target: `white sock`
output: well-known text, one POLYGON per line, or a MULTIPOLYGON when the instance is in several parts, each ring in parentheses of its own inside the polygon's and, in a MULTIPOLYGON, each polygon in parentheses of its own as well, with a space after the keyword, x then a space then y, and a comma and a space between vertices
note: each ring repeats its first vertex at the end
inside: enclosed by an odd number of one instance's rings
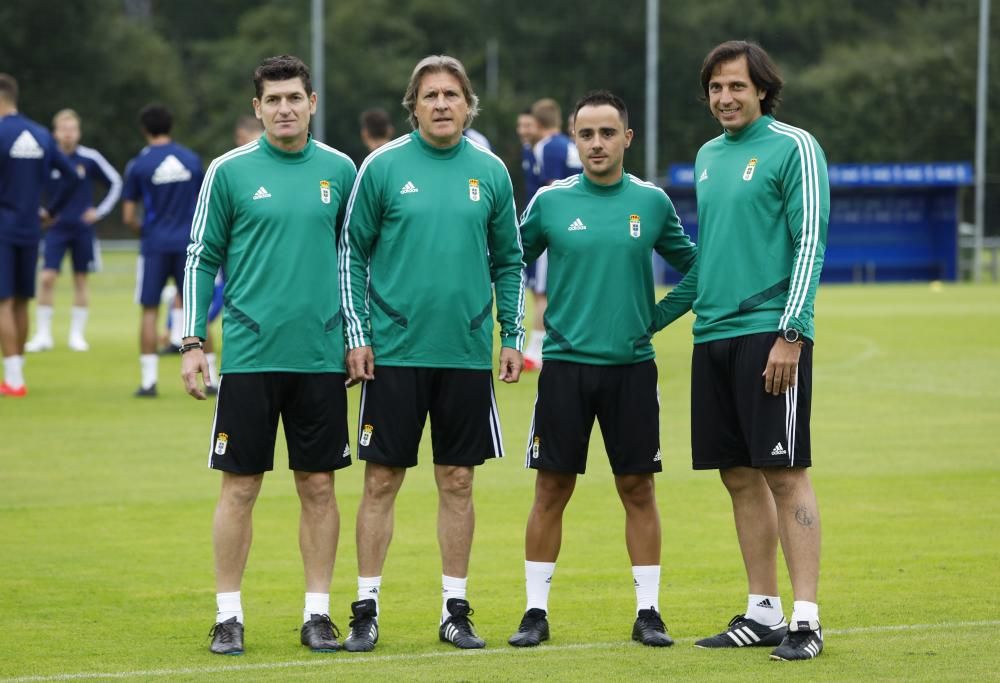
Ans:
POLYGON ((216 597, 217 603, 217 613, 216 622, 223 622, 235 616, 241 625, 244 621, 244 617, 241 602, 241 594, 239 590, 235 592, 217 593, 216 597))
POLYGON ((660 565, 648 565, 632 567, 637 604, 637 615, 639 610, 653 608, 659 613, 659 589, 661 569, 660 565))
POLYGON ((140 354, 141 378, 141 384, 142 388, 148 389, 158 382, 158 363, 159 357, 155 354, 140 354))
POLYGON ((184 322, 183 309, 175 308, 170 308, 170 343, 176 346, 181 346, 183 338, 183 330, 184 322))
POLYGON ((219 378, 216 361, 216 353, 206 353, 205 356, 209 371, 210 378, 209 379, 209 384, 218 388, 219 382, 219 378))
POLYGON ((381 581, 382 576, 370 577, 363 577, 359 576, 357 580, 358 589, 357 594, 358 601, 370 599, 375 600, 376 606, 376 617, 379 613, 379 604, 381 581))
POLYGON ((547 604, 556 562, 535 562, 525 560, 526 593, 527 597, 526 611, 534 608, 548 611, 547 604))
POLYGON ((329 593, 315 593, 305 592, 305 605, 303 615, 303 623, 308 622, 313 614, 324 615, 329 615, 329 593))
POLYGON ((818 614, 818 604, 813 602, 795 600, 793 603, 792 622, 806 621, 818 623, 819 619, 818 614))
POLYGON ((451 616, 446 607, 448 600, 454 598, 466 599, 467 577, 459 578, 442 575, 442 623, 451 616))
POLYGON ((529 334, 528 345, 525 347, 524 356, 536 361, 542 359, 542 351, 545 334, 545 330, 532 329, 529 334))
POLYGON ((784 619, 780 596, 770 596, 754 594, 749 594, 747 608, 745 616, 747 618, 768 626, 773 626, 782 623, 784 619))
POLYGON ((17 355, 4 357, 3 363, 4 367, 4 380, 12 389, 18 389, 24 385, 23 368, 24 364, 24 360, 23 356, 17 355))
POLYGON ((51 338, 52 332, 53 307, 46 305, 38 305, 36 308, 37 336, 51 338))
POLYGON ((88 317, 88 307, 73 306, 71 310, 71 322, 70 335, 79 335, 83 337, 88 317))

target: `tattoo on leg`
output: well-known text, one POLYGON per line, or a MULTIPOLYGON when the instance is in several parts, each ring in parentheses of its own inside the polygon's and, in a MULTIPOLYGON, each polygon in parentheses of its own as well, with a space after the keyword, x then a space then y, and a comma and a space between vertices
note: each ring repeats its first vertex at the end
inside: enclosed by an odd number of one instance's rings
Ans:
POLYGON ((802 505, 796 506, 795 514, 795 518, 798 524, 804 527, 811 528, 814 526, 814 519, 808 508, 802 505))

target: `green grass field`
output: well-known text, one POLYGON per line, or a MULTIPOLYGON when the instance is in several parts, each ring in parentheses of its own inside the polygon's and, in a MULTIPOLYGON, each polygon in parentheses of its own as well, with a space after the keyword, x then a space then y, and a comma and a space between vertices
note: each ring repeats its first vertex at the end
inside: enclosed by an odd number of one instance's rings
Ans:
MULTIPOLYGON (((645 649, 629 640, 635 598, 623 538, 623 518, 596 428, 589 467, 570 505, 550 605, 553 639, 530 652, 505 645, 524 609, 522 539, 534 481, 522 461, 536 378, 497 388, 508 456, 478 470, 476 489, 478 525, 470 575, 476 627, 489 644, 483 652, 463 653, 437 641, 440 569, 435 534, 436 497, 431 468, 425 464, 412 471, 399 497, 396 532, 384 573, 380 645, 372 655, 311 655, 298 644, 303 588, 297 545, 297 502, 282 445, 257 507, 255 537, 243 589, 248 652, 234 659, 209 654, 207 635, 215 610, 210 536, 219 476, 205 468, 213 405, 188 398, 180 387, 178 358, 162 359, 159 400, 136 401, 138 309, 132 302, 133 254, 105 254, 105 272, 95 277, 88 354, 66 351, 69 294, 65 275, 57 295, 56 350, 27 359, 28 399, 0 399, 0 680, 283 680, 294 678, 379 681, 628 680, 977 680, 998 679, 1000 620, 1000 503, 1000 290, 999 286, 827 286, 819 292, 813 421, 814 479, 820 500, 824 537, 820 603, 827 648, 816 661, 798 664, 770 662, 764 649, 710 652, 691 647, 696 638, 716 632, 744 606, 746 589, 727 497, 715 474, 690 471, 688 434, 690 317, 656 337, 661 383, 664 469, 657 486, 664 531, 662 611, 677 646, 661 650, 645 649)), ((355 588, 354 524, 363 468, 356 465, 336 476, 343 525, 331 599, 335 620, 344 631, 355 588)), ((787 612, 792 600, 785 576, 780 581, 787 612)), ((359 394, 351 392, 353 425, 359 394)))

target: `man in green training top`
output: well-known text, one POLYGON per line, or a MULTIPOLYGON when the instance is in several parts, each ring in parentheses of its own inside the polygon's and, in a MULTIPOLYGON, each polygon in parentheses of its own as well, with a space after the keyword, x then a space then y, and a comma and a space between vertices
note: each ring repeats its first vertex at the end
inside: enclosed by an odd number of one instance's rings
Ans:
POLYGON ((472 628, 466 585, 474 522, 472 494, 474 467, 504 453, 492 380, 493 309, 495 289, 501 342, 499 380, 516 383, 522 367, 523 327, 522 257, 509 174, 499 158, 462 135, 478 111, 478 102, 462 63, 449 56, 429 56, 415 66, 403 100, 414 131, 378 148, 363 162, 349 202, 340 249, 340 273, 347 346, 347 370, 350 382, 364 381, 359 419, 358 458, 366 462, 364 490, 357 518, 358 600, 352 604, 351 628, 343 646, 350 651, 372 651, 377 641, 381 575, 393 527, 394 502, 408 468, 416 466, 418 446, 426 418, 430 412, 435 476, 439 495, 438 534, 443 567, 440 639, 463 649, 485 646, 472 628))
POLYGON ((333 472, 351 463, 348 441, 342 321, 337 276, 337 242, 356 170, 348 156, 311 138, 308 125, 318 103, 307 66, 296 57, 285 55, 266 59, 254 73, 256 117, 263 123, 266 134, 217 158, 208 169, 197 203, 186 264, 182 374, 188 393, 200 400, 206 398, 196 379, 208 380, 209 371, 202 349, 216 275, 221 265, 226 273, 223 322, 225 346, 208 465, 222 471, 222 486, 213 526, 218 611, 210 651, 220 654, 240 654, 243 650, 243 613, 239 591, 251 542, 253 509, 265 471, 271 471, 279 416, 282 422, 301 508, 299 543, 304 564, 306 589, 301 642, 314 651, 338 650, 336 629, 329 617, 329 593, 339 531, 333 472))
POLYGON ((608 91, 595 91, 582 98, 575 107, 575 144, 585 171, 540 189, 521 218, 521 235, 528 264, 548 249, 548 301, 543 361, 526 455, 526 466, 536 470, 535 498, 527 524, 525 564, 527 607, 517 632, 508 640, 512 646, 534 646, 549 638, 548 595, 561 542, 563 512, 572 495, 578 475, 585 473, 588 447, 595 417, 599 421, 619 496, 626 511, 626 544, 632 567, 637 604, 632 638, 648 646, 672 645, 658 610, 661 534, 652 474, 661 471, 657 370, 650 335, 659 328, 651 256, 654 250, 685 274, 696 260, 696 249, 683 230, 671 200, 656 186, 623 171, 623 157, 633 138, 624 101, 608 91))
POLYGON ((738 539, 748 578, 749 593, 746 612, 733 618, 722 633, 695 642, 702 648, 773 646, 772 660, 797 660, 815 658, 824 648, 817 603, 820 545, 820 522, 816 498, 807 471, 811 464, 809 424, 811 401, 814 300, 823 262, 830 206, 826 161, 822 149, 808 132, 774 120, 783 82, 773 62, 760 45, 732 40, 715 47, 704 60, 700 79, 711 112, 725 132, 701 147, 695 165, 700 250, 695 266, 668 298, 667 321, 692 304, 696 316, 692 362, 692 451, 694 469, 718 469, 732 501, 738 539), (790 622, 785 621, 777 586, 777 547, 780 539, 795 598, 790 622))

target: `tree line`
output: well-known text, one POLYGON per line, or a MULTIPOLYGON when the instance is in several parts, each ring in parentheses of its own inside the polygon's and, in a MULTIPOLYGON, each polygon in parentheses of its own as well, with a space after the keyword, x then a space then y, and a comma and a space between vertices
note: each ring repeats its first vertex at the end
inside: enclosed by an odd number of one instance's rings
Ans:
MULTIPOLYGON (((778 117, 813 132, 833 162, 949 161, 973 159, 978 0, 839 0, 716 0, 700 3, 660 0, 659 166, 692 161, 700 144, 720 131, 702 101, 698 72, 705 53, 716 43, 735 37, 762 43, 780 65, 787 84, 778 117)), ((0 7, 0 69, 20 79, 22 112, 46 124, 61 107, 75 108, 84 120, 84 143, 99 149, 120 169, 144 145, 136 123, 139 108, 151 101, 166 103, 176 113, 175 137, 209 159, 231 148, 233 121, 250 110, 252 69, 266 56, 292 52, 310 61, 310 0, 89 0, 85 2, 6 0, 0 7)), ((553 0, 541 3, 518 0, 327 0, 325 16, 325 140, 360 161, 364 152, 358 136, 358 116, 364 109, 380 105, 393 115, 398 133, 409 129, 399 102, 413 65, 426 54, 449 53, 464 61, 480 97, 482 112, 475 126, 487 135, 517 181, 520 148, 514 133, 515 115, 539 97, 554 96, 567 110, 586 90, 601 87, 615 91, 627 101, 637 139, 625 162, 637 174, 644 169, 646 0, 624 0, 611 4, 553 0), (488 44, 497 45, 498 79, 487 91, 488 44)), ((988 128, 988 179, 992 189, 1000 188, 1000 117, 993 117, 988 128)), ((991 51, 989 113, 1000 112, 1000 60, 991 51)), ((1000 232, 1000 209, 991 195, 992 232, 1000 232)), ((1000 35, 1000 12, 993 12, 991 35, 1000 35)))

